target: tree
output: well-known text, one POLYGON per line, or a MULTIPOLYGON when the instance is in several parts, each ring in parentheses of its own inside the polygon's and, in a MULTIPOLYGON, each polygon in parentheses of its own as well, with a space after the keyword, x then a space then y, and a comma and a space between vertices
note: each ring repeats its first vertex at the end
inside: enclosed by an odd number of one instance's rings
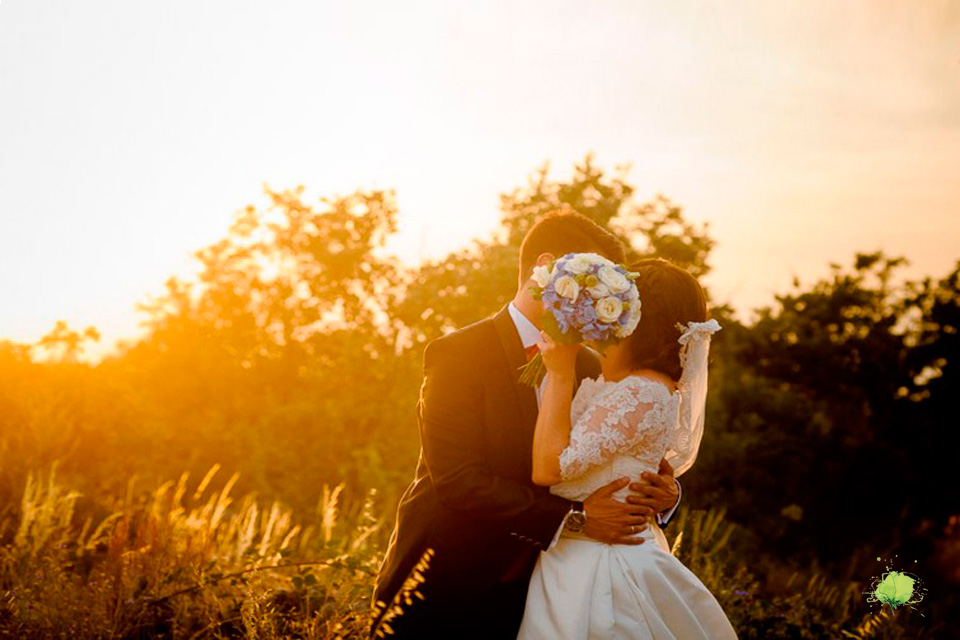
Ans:
POLYGON ((948 516, 960 511, 957 499, 942 495, 953 466, 947 461, 959 440, 944 419, 948 394, 944 385, 956 384, 950 363, 956 359, 959 293, 956 272, 939 282, 910 283, 896 277, 905 260, 874 253, 857 255, 849 269, 834 265, 830 277, 778 297, 776 307, 763 309, 751 327, 728 322, 715 341, 709 425, 694 482, 688 483, 689 495, 728 505, 734 518, 749 523, 768 549, 780 556, 843 562, 887 552, 930 525, 928 520, 946 524, 948 516))
MULTIPOLYGON (((353 490, 362 493, 367 486, 394 482, 380 463, 381 443, 396 442, 413 420, 413 410, 400 415, 383 408, 406 404, 419 383, 406 361, 397 357, 397 324, 388 315, 389 302, 401 286, 398 262, 375 254, 395 228, 396 206, 392 192, 374 191, 321 200, 319 206, 306 203, 301 187, 287 191, 265 190, 270 203, 263 212, 251 205, 239 212, 227 237, 197 252, 201 267, 197 284, 168 280, 167 293, 144 305, 149 335, 125 355, 122 366, 150 392, 158 414, 173 424, 188 425, 203 444, 181 442, 170 432, 165 447, 197 469, 222 461, 241 471, 255 489, 283 496, 285 487, 313 486, 318 492, 322 484, 352 480, 353 490)), ((294 505, 314 501, 315 495, 285 495, 294 505)), ((393 449, 413 457, 413 445, 393 449)))
POLYGON ((54 360, 59 362, 76 363, 84 348, 84 343, 88 341, 99 342, 101 336, 95 327, 89 326, 81 333, 70 329, 65 321, 56 321, 55 328, 42 337, 37 343, 38 348, 49 353, 54 360))
POLYGON ((470 247, 423 265, 410 276, 404 299, 395 307, 395 314, 411 331, 407 346, 419 352, 425 343, 447 331, 476 321, 495 312, 512 299, 517 287, 519 249, 524 235, 539 217, 551 211, 566 210, 579 212, 619 235, 630 250, 630 259, 653 256, 668 258, 698 276, 708 271, 706 260, 714 243, 705 227, 699 228, 684 220, 681 209, 662 196, 653 202, 638 205, 632 202, 634 188, 626 182, 628 167, 618 167, 609 175, 595 165, 589 153, 580 164, 575 164, 572 177, 567 181, 550 179, 548 163, 531 175, 527 185, 501 195, 501 223, 492 241, 475 241, 470 247))
MULTIPOLYGON (((899 432, 904 435, 919 468, 919 478, 914 495, 916 520, 929 518, 937 528, 946 528, 951 518, 960 522, 960 495, 945 489, 955 483, 955 458, 960 446, 960 432, 957 428, 956 395, 960 387, 960 261, 950 273, 938 281, 928 278, 912 286, 912 294, 906 302, 911 323, 905 339, 909 349, 905 359, 905 368, 910 382, 896 391, 902 402, 911 408, 909 421, 899 425, 899 432)), ((960 576, 960 563, 953 568, 960 576)))

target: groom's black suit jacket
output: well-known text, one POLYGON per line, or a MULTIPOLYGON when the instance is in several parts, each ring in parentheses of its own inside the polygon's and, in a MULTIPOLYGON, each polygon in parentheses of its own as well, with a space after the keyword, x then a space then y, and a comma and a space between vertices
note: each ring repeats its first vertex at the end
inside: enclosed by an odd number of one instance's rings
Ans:
MULTIPOLYGON (((534 389, 518 382, 519 368, 526 363, 526 355, 507 306, 493 316, 430 342, 424 353, 424 376, 418 408, 421 450, 415 479, 401 498, 396 524, 376 584, 375 599, 390 603, 424 552, 429 548, 435 552, 420 590, 425 599, 415 600, 392 625, 398 637, 425 638, 515 638, 522 617, 528 582, 540 549, 547 549, 572 503, 532 483, 532 443, 538 408, 534 389)), ((596 352, 580 349, 576 365, 577 381, 601 374, 596 352)))

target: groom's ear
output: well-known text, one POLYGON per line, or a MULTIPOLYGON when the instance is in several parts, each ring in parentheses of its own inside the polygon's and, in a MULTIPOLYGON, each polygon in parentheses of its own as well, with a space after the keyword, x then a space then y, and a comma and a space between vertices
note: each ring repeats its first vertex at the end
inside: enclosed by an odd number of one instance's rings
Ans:
POLYGON ((523 273, 519 274, 519 279, 518 284, 519 288, 523 288, 532 278, 532 269, 537 266, 545 266, 550 264, 554 259, 554 255, 550 253, 544 252, 539 255, 534 265, 528 268, 531 272, 525 274, 523 273))

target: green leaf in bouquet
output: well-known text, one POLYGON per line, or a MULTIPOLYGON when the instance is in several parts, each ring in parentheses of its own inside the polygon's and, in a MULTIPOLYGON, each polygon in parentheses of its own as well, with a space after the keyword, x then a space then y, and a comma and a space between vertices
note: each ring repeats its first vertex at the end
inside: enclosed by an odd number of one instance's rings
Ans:
POLYGON ((545 310, 541 317, 541 322, 542 330, 546 332, 552 338, 555 340, 559 340, 562 335, 560 328, 552 311, 545 310))

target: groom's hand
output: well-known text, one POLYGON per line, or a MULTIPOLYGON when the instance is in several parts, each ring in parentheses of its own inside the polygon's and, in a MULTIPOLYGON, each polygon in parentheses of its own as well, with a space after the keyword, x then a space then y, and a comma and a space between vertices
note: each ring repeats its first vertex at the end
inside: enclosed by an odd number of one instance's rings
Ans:
POLYGON ((653 512, 649 507, 626 504, 614 498, 613 494, 629 484, 629 478, 622 478, 600 488, 584 500, 584 508, 586 516, 586 522, 583 530, 584 534, 598 541, 610 544, 640 544, 645 540, 634 536, 647 528, 647 519, 653 512))
POLYGON ((679 493, 672 466, 663 458, 659 465, 659 473, 655 474, 648 472, 643 472, 639 481, 630 485, 632 493, 626 499, 629 504, 650 508, 656 514, 672 508, 677 502, 679 498, 679 493))

